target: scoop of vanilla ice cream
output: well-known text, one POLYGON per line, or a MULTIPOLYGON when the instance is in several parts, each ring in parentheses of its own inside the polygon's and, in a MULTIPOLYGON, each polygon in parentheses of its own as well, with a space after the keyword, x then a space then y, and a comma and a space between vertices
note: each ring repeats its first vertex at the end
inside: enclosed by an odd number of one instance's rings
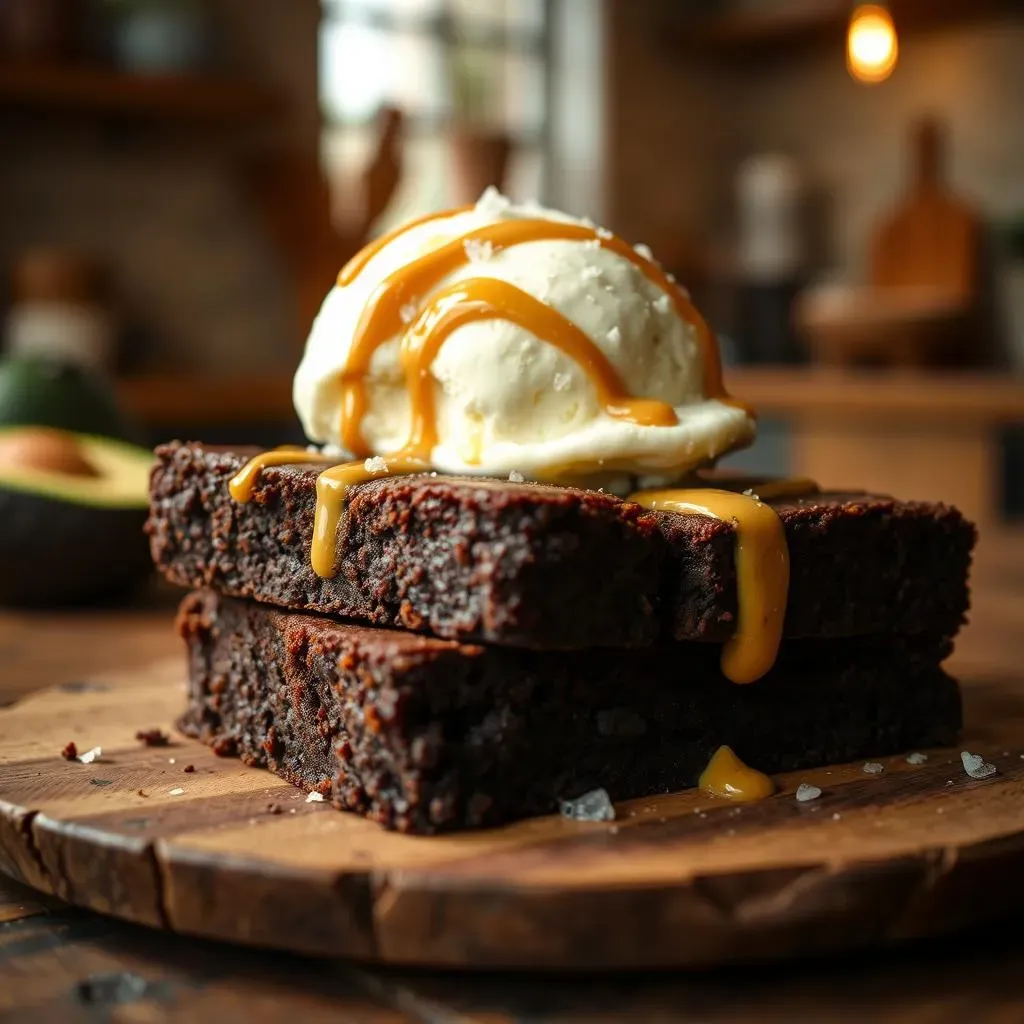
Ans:
MULTIPOLYGON (((744 410, 703 395, 703 356, 694 326, 680 318, 668 295, 629 260, 590 241, 532 241, 491 252, 488 245, 468 245, 469 261, 441 282, 439 288, 470 278, 489 277, 507 281, 566 316, 591 339, 617 370, 630 396, 662 400, 674 406, 679 422, 672 426, 642 426, 607 415, 586 373, 569 357, 515 324, 502 320, 474 321, 458 327, 442 345, 432 365, 439 437, 429 461, 439 471, 497 476, 515 473, 536 480, 584 480, 618 472, 655 480, 674 477, 748 441, 753 437, 754 422, 744 410)), ((470 231, 508 219, 527 218, 584 224, 566 215, 532 205, 514 205, 490 188, 473 209, 412 227, 386 244, 348 285, 331 290, 316 318, 294 381, 294 403, 308 439, 334 449, 341 441, 341 378, 358 321, 368 300, 384 279, 413 260, 470 231)), ((386 456, 404 447, 410 429, 410 406, 399 356, 400 334, 378 347, 366 378, 368 405, 360 430, 372 453, 386 456)), ((418 310, 411 306, 402 318, 412 320, 418 310)), ((417 296, 420 308, 430 296, 417 296)))

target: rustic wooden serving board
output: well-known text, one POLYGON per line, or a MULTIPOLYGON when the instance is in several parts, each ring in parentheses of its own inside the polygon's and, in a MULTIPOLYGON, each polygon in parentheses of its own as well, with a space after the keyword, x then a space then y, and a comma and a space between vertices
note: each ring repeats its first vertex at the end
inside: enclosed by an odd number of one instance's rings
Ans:
POLYGON ((867 775, 860 764, 780 776, 781 794, 762 804, 737 807, 691 792, 620 804, 616 823, 576 823, 548 817, 488 832, 436 838, 403 837, 306 798, 268 773, 245 767, 175 735, 169 747, 146 748, 134 738, 138 729, 169 729, 184 700, 183 665, 177 658, 42 690, 0 711, 0 869, 34 887, 79 905, 160 928, 313 954, 422 965, 593 968, 699 965, 752 957, 805 954, 932 934, 1024 909, 1024 686, 993 682, 967 685, 968 750, 984 753, 999 773, 981 782, 965 776, 958 750, 931 751, 921 767, 892 757, 881 775, 867 775), (88 765, 62 760, 60 751, 70 739, 82 750, 102 745, 102 758, 88 765), (816 802, 798 803, 793 796, 800 781, 816 784, 825 792, 816 802))

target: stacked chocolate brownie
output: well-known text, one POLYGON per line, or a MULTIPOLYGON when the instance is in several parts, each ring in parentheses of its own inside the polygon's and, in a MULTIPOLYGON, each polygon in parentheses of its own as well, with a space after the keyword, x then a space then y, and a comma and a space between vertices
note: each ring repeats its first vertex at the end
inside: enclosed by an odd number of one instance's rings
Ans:
POLYGON ((256 451, 174 443, 158 448, 148 529, 155 561, 170 581, 194 589, 181 606, 180 628, 188 649, 191 690, 183 731, 394 829, 419 833, 487 825, 556 809, 559 801, 601 786, 617 800, 691 786, 718 745, 729 744, 751 767, 774 772, 954 742, 961 723, 958 687, 941 667, 968 606, 967 576, 975 530, 954 508, 854 494, 825 494, 772 501, 783 523, 790 552, 791 576, 783 642, 774 669, 754 685, 735 685, 719 672, 720 644, 733 632, 737 606, 734 526, 707 517, 650 511, 600 492, 429 474, 375 480, 352 488, 340 528, 335 576, 321 579, 309 566, 319 466, 291 465, 264 469, 249 503, 233 501, 227 483, 256 451))

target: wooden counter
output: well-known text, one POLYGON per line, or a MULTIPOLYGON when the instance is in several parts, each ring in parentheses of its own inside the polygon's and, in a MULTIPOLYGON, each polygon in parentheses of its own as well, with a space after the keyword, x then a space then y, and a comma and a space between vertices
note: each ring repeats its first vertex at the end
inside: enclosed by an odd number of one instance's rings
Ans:
POLYGON ((976 374, 863 374, 811 368, 731 370, 726 377, 731 392, 752 404, 761 416, 784 420, 789 433, 790 473, 815 479, 824 487, 849 487, 893 494, 905 499, 941 500, 958 507, 984 529, 999 529, 1001 474, 1000 430, 1011 424, 1024 425, 1024 378, 976 374))

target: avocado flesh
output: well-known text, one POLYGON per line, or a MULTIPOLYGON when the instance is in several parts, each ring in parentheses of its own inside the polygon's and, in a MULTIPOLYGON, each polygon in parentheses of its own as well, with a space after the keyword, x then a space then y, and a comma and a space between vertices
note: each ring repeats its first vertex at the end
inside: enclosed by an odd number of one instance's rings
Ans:
MULTIPOLYGON (((154 457, 148 451, 104 438, 73 435, 83 456, 97 470, 95 477, 14 466, 0 466, 0 604, 27 606, 58 606, 100 602, 120 597, 142 582, 150 574, 151 562, 143 528, 147 514, 148 480, 154 457)), ((0 429, 0 447, 7 435, 17 428, 0 429)))
MULTIPOLYGON (((23 466, 0 466, 0 490, 10 490, 98 508, 145 509, 148 505, 149 476, 154 463, 153 455, 148 451, 129 444, 102 437, 83 435, 73 435, 83 457, 96 471, 96 476, 85 476, 23 466)), ((5 438, 21 427, 0 428, 0 447, 5 438)))

